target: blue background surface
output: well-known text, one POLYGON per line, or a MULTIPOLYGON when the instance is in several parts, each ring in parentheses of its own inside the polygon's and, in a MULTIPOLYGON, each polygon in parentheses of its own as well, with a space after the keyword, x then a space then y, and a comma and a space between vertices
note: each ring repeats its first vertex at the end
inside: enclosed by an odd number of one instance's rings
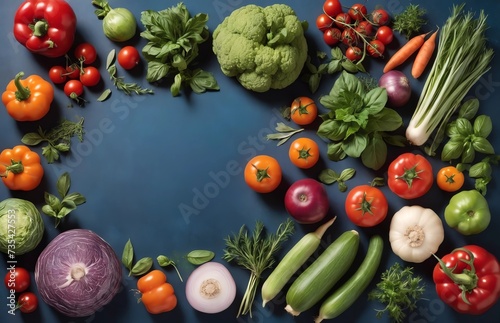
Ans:
MULTIPOLYGON (((56 179, 65 171, 69 172, 73 183, 70 190, 86 195, 87 203, 79 207, 55 230, 52 218, 43 215, 46 226, 43 242, 33 252, 17 258, 19 265, 33 271, 37 256, 46 244, 61 231, 76 228, 90 229, 106 239, 120 258, 125 242, 130 238, 135 248, 136 258, 164 254, 175 260, 185 281, 194 267, 183 258, 192 249, 211 249, 217 254, 214 260, 227 265, 237 282, 237 298, 229 309, 217 315, 200 314, 191 308, 185 299, 184 286, 172 268, 165 269, 177 293, 179 304, 174 311, 159 315, 149 315, 130 290, 135 288, 137 278, 127 276, 124 269, 122 288, 113 301, 88 318, 74 319, 63 316, 42 302, 35 314, 11 316, 7 314, 6 290, 0 287, 0 322, 233 322, 310 322, 317 313, 317 306, 294 319, 283 310, 285 303, 283 293, 262 309, 260 295, 256 299, 252 317, 235 318, 249 275, 247 271, 221 259, 225 237, 237 231, 243 223, 252 229, 257 219, 263 221, 270 232, 288 217, 283 205, 283 197, 288 185, 301 178, 316 177, 323 168, 330 168, 339 172, 348 167, 356 168, 356 176, 347 183, 349 188, 368 182, 376 176, 386 176, 387 165, 377 172, 366 169, 359 161, 349 158, 335 164, 326 158, 326 144, 320 144, 323 158, 318 166, 308 171, 297 170, 288 160, 287 145, 277 147, 275 141, 266 141, 265 137, 281 119, 278 109, 289 104, 297 95, 311 95, 305 84, 299 80, 287 89, 259 94, 247 91, 234 80, 223 75, 208 42, 203 45, 201 66, 215 75, 222 90, 199 95, 182 93, 180 97, 172 97, 166 84, 148 84, 145 80, 145 63, 130 73, 119 68, 117 72, 127 80, 154 89, 155 95, 128 97, 114 88, 105 69, 106 57, 110 50, 129 44, 141 49, 146 42, 138 36, 124 44, 113 43, 105 37, 90 1, 71 0, 78 19, 76 44, 89 41, 96 46, 99 57, 97 64, 103 76, 100 86, 85 91, 86 107, 68 107, 70 102, 58 86, 50 113, 40 122, 16 123, 0 108, 0 150, 20 144, 21 136, 41 125, 53 125, 63 117, 73 120, 84 116, 86 135, 84 142, 73 141, 72 152, 54 164, 44 164, 46 172, 41 186, 28 193, 10 191, 0 185, 0 200, 12 196, 31 200, 41 209, 44 191, 55 192, 56 179), (284 179, 277 191, 263 195, 252 192, 243 181, 243 167, 249 159, 258 154, 268 154, 278 159, 283 167, 284 179), (106 102, 96 102, 97 97, 107 88, 114 90, 112 95, 106 102), (190 207, 193 214, 183 215, 180 209, 190 207)), ((362 237, 356 265, 362 260, 370 235, 382 234, 386 243, 384 256, 371 290, 383 271, 400 259, 391 252, 387 238, 390 216, 405 204, 417 204, 433 208, 440 216, 452 194, 440 191, 435 185, 425 197, 411 201, 402 200, 383 187, 390 202, 390 214, 383 224, 373 229, 358 229, 347 220, 343 207, 346 193, 341 193, 334 184, 327 187, 331 205, 329 217, 338 215, 337 221, 324 236, 325 245, 347 230, 356 228, 362 237)), ((0 85, 3 89, 18 71, 45 76, 52 65, 64 63, 64 59, 50 60, 30 53, 14 39, 11 29, 14 12, 22 1, 3 1, 0 16, 0 85)), ((478 319, 482 322, 494 322, 500 316, 500 302, 480 318, 457 314, 437 297, 431 275, 436 260, 431 259, 421 264, 409 264, 426 282, 426 292, 416 311, 408 315, 409 322, 466 322, 478 319)), ((497 166, 487 196, 493 217, 490 227, 480 235, 464 237, 445 225, 445 240, 438 252, 439 257, 464 244, 478 244, 485 247, 500 259, 500 243, 496 235, 500 228, 499 170, 497 166)), ((498 154, 500 150, 499 134, 500 67, 496 57, 490 70, 470 93, 480 99, 480 113, 490 115, 495 123, 490 139, 498 154)), ((205 1, 185 0, 185 4, 192 14, 205 11, 209 16, 208 26, 211 32, 233 10, 249 3, 268 5, 270 1, 219 0, 205 1)), ((324 1, 286 1, 310 27, 306 34, 311 52, 328 50, 314 24, 324 1)), ((500 24, 496 16, 500 10, 500 2, 493 0, 467 2, 466 8, 477 12, 482 8, 489 14, 487 35, 495 52, 499 52, 500 24)), ((339 322, 377 322, 374 308, 381 308, 380 303, 367 301, 365 292, 351 308, 338 318, 339 322)), ((413 0, 427 10, 428 30, 441 26, 449 15, 453 1, 413 0)), ((111 7, 127 7, 137 18, 139 31, 144 29, 139 19, 142 10, 160 10, 175 5, 177 1, 111 1, 111 7)), ((411 2, 405 0, 367 1, 369 11, 382 4, 393 16, 411 2)), ((425 79, 425 75, 418 81, 412 80, 413 95, 411 104, 399 111, 407 124, 425 79)), ((278 256, 282 256, 302 235, 317 227, 313 225, 296 225, 296 234, 286 243, 278 256)), ((380 77, 384 60, 367 59, 366 66, 374 78, 380 77)), ((337 76, 323 78, 321 87, 313 97, 317 99, 331 88, 337 76)), ((388 162, 403 151, 421 152, 418 148, 390 149, 388 162)), ((302 134, 321 142, 311 126, 302 134)), ((390 56, 403 39, 399 37, 387 50, 390 56)), ((432 162, 435 170, 445 164, 434 158, 432 162)), ((409 76, 411 64, 405 64, 401 69, 409 76)), ((0 265, 1 277, 6 273, 6 265, 0 265)), ((353 5, 354 1, 343 0, 345 6, 353 5)), ((389 322, 385 315, 379 322, 389 322)))

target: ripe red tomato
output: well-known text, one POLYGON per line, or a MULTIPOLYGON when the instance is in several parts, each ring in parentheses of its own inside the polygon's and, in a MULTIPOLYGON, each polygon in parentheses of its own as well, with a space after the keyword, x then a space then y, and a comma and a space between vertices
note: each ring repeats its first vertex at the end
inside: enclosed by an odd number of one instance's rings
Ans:
POLYGON ((342 33, 342 43, 348 46, 351 46, 356 44, 358 39, 357 40, 357 36, 354 30, 350 28, 346 28, 348 29, 344 29, 342 33))
POLYGON ((268 193, 274 191, 278 187, 281 182, 282 176, 282 171, 281 167, 276 159, 270 156, 264 155, 258 155, 249 160, 244 170, 244 179, 248 186, 257 192, 262 193, 268 193))
POLYGON ((93 66, 88 66, 83 68, 83 73, 80 74, 80 81, 83 85, 87 87, 91 87, 97 85, 101 79, 101 76, 99 70, 93 66))
POLYGON ((34 293, 30 292, 25 292, 20 295, 18 299, 19 308, 22 313, 31 313, 35 311, 37 309, 38 305, 38 299, 36 295, 34 293))
POLYGON ((308 125, 312 123, 316 118, 318 114, 318 110, 317 106, 314 101, 314 100, 308 97, 297 97, 292 103, 290 109, 290 116, 292 121, 299 125, 308 125))
POLYGON ((366 21, 363 21, 359 22, 355 29, 361 34, 367 36, 371 36, 373 33, 373 25, 369 22, 365 20, 366 21))
POLYGON ((97 53, 95 47, 89 43, 83 43, 78 45, 75 49, 74 54, 75 58, 87 65, 89 65, 96 61, 97 55, 97 53))
POLYGON ((118 62, 123 69, 129 70, 138 65, 140 61, 140 55, 138 51, 135 47, 131 46, 124 46, 119 52, 117 58, 118 62))
POLYGON ((372 227, 382 222, 386 218, 388 211, 388 202, 383 192, 379 189, 370 185, 360 185, 351 189, 346 197, 345 206, 345 210, 348 217, 355 225, 362 227, 372 227))
POLYGON ((353 5, 349 8, 348 12, 352 19, 356 21, 361 21, 365 19, 367 13, 367 9, 365 5, 361 4, 358 3, 353 5))
POLYGON ((377 39, 381 41, 384 45, 386 45, 390 44, 393 40, 393 31, 390 27, 386 26, 380 26, 377 30, 375 37, 375 39, 377 39))
POLYGON ((434 178, 431 164, 426 158, 421 155, 410 153, 403 153, 393 160, 389 166, 388 171, 388 185, 391 191, 398 196, 405 199, 412 199, 420 197, 429 191, 433 184, 434 178))
POLYGON ((330 46, 333 46, 339 43, 342 37, 342 32, 337 28, 328 28, 324 31, 323 36, 323 38, 326 44, 330 46))
POLYGON ((331 17, 335 17, 340 13, 342 12, 342 6, 339 0, 326 0, 324 4, 323 5, 323 12, 329 16, 331 17))
POLYGON ((30 285, 31 280, 29 272, 25 269, 21 267, 15 267, 14 269, 10 269, 6 274, 4 278, 4 283, 8 290, 13 290, 17 293, 23 292, 23 291, 27 290, 30 285))
POLYGON ((316 20, 316 25, 319 30, 324 31, 332 26, 333 22, 333 19, 326 14, 324 13, 323 13, 319 15, 316 20))
POLYGON ((346 51, 346 58, 353 62, 359 61, 362 57, 363 52, 362 51, 359 47, 354 46, 350 46, 346 51))
POLYGON ((48 74, 51 81, 55 84, 61 84, 65 82, 67 78, 66 71, 66 69, 62 66, 54 66, 52 67, 51 67, 48 74))
POLYGON ((303 137, 294 140, 291 144, 289 150, 289 158, 292 163, 296 166, 302 169, 308 169, 313 167, 319 161, 320 155, 318 144, 313 140, 309 138, 303 137))
POLYGON ((335 22, 336 26, 342 30, 349 27, 346 25, 350 25, 352 23, 352 19, 350 15, 347 13, 340 13, 336 16, 335 17, 335 22))
POLYGON ((382 57, 385 50, 385 46, 380 40, 376 39, 371 41, 370 41, 368 46, 367 47, 367 51, 370 56, 375 57, 382 57))
POLYGON ((389 23, 390 17, 387 11, 383 9, 376 9, 371 13, 373 23, 380 26, 385 25, 386 25, 389 23))
POLYGON ((79 79, 80 75, 80 70, 79 66, 75 63, 66 67, 66 73, 68 78, 73 79, 79 79))
POLYGON ((69 97, 73 99, 77 98, 83 94, 84 87, 82 83, 78 80, 70 80, 65 84, 64 89, 64 93, 69 97))

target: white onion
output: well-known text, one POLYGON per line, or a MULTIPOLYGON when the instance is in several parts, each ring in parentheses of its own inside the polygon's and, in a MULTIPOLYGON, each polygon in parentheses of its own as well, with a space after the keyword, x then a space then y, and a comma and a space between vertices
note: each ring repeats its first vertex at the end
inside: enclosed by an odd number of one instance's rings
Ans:
POLYGON ((42 299, 49 305, 65 315, 72 317, 82 317, 91 315, 103 306, 110 302, 120 289, 122 272, 120 261, 109 244, 98 235, 90 230, 74 229, 61 233, 48 244, 37 259, 34 275, 38 290, 42 299))
POLYGON ((234 300, 236 295, 236 287, 235 282, 232 276, 225 266, 216 262, 207 262, 194 270, 190 275, 186 283, 186 296, 189 303, 193 308, 201 312, 210 314, 222 312, 230 306, 234 300))

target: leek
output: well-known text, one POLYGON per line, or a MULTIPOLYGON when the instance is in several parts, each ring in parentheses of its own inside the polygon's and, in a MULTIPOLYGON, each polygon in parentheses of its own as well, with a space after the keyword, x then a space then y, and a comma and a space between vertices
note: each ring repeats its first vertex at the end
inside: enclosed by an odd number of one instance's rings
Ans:
MULTIPOLYGON (((453 6, 452 14, 447 20, 441 31, 435 60, 425 83, 416 108, 407 128, 406 137, 412 145, 421 146, 428 141, 432 133, 437 129, 437 133, 443 130, 452 115, 460 105, 462 101, 472 87, 484 74, 490 70, 490 63, 493 57, 493 50, 487 47, 487 40, 484 34, 487 28, 486 21, 487 17, 481 9, 478 19, 474 19, 474 14, 470 12, 462 13, 463 5, 453 6)), ((430 156, 434 154, 435 143, 431 144, 432 149, 427 151, 430 156)), ((440 136, 435 136, 435 140, 440 136)))

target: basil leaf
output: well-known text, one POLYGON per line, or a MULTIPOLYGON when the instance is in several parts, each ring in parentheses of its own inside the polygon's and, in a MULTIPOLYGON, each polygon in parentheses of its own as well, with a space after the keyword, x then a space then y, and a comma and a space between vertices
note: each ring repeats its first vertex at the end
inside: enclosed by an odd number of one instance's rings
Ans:
POLYGON ((469 175, 471 178, 490 177, 492 173, 492 169, 490 164, 482 161, 473 165, 469 168, 469 175))
POLYGON ((97 99, 97 101, 102 102, 108 99, 110 96, 112 92, 110 89, 106 89, 106 90, 102 92, 102 93, 97 99))
POLYGON ((76 205, 80 205, 86 202, 86 199, 82 194, 74 192, 69 194, 63 199, 73 201, 76 205))
POLYGON ((353 73, 357 73, 358 71, 358 70, 355 64, 351 61, 347 59, 345 61, 344 59, 341 63, 342 68, 348 72, 353 73))
POLYGON ((340 121, 336 120, 326 120, 318 126, 317 134, 321 137, 334 141, 338 141, 342 140, 346 138, 348 129, 348 125, 340 121))
POLYGON ((122 254, 122 262, 125 267, 130 271, 132 268, 133 258, 134 254, 134 250, 130 239, 129 238, 125 245, 122 254))
POLYGON ((192 90, 196 93, 201 93, 206 92, 207 88, 209 90, 218 90, 220 89, 216 80, 212 74, 208 72, 200 70, 198 70, 193 76, 190 81, 190 86, 192 90))
POLYGON ((33 133, 28 133, 23 136, 21 140, 21 142, 25 144, 26 145, 33 146, 37 145, 44 140, 43 139, 38 133, 32 132, 33 133))
POLYGON ((331 49, 331 55, 333 59, 337 60, 341 60, 344 56, 342 51, 339 47, 335 47, 331 49))
POLYGON ((186 257, 189 262, 194 265, 200 265, 207 262, 211 261, 214 257, 215 253, 209 250, 194 250, 190 252, 189 252, 186 257))
POLYGON ((354 176, 356 172, 354 168, 347 168, 342 171, 339 177, 339 181, 345 181, 349 180, 354 176))
POLYGON ((182 84, 182 75, 179 73, 175 75, 174 80, 174 81, 171 86, 170 89, 172 96, 178 96, 180 93, 181 88, 182 84))
POLYGON ((343 150, 348 156, 356 158, 361 156, 362 152, 364 151, 368 144, 368 139, 366 135, 362 134, 355 133, 354 135, 343 141, 343 145, 342 148, 343 150))
POLYGON ((456 122, 457 132, 463 136, 465 136, 465 137, 473 133, 473 127, 470 121, 464 118, 458 118, 454 121, 456 122))
POLYGON ((477 98, 473 98, 464 102, 461 106, 458 112, 458 117, 460 118, 464 118, 470 120, 472 120, 476 114, 479 108, 479 101, 477 98))
POLYGON ((388 98, 386 88, 376 87, 367 93, 364 98, 364 103, 367 108, 365 108, 369 111, 370 115, 375 115, 382 111, 385 107, 387 103, 388 98))
POLYGON ((492 122, 490 117, 485 115, 480 115, 474 120, 473 127, 473 131, 475 135, 481 137, 485 138, 489 136, 492 130, 492 122))
POLYGON ((474 161, 475 157, 475 150, 473 145, 472 142, 465 142, 461 157, 461 162, 464 163, 471 163, 474 161))
POLYGON ((449 140, 444 146, 442 150, 441 156, 441 160, 444 161, 450 161, 456 159, 458 159, 462 154, 464 148, 463 143, 463 141, 459 140, 449 140))
POLYGON ((480 153, 487 154, 495 154, 494 149, 490 142, 486 139, 482 137, 478 137, 474 136, 472 140, 472 145, 474 150, 480 153))
POLYGON ((59 194, 63 199, 67 194, 68 193, 71 183, 71 181, 70 176, 68 172, 66 172, 62 174, 57 181, 56 186, 59 194))
POLYGON ((153 264, 153 259, 150 257, 145 257, 136 262, 130 271, 129 275, 138 276, 142 275, 148 272, 151 268, 153 264))
MULTIPOLYGON (((343 63, 339 60, 332 60, 325 66, 327 67, 326 70, 328 74, 333 74, 338 72, 342 70, 343 67, 343 63)), ((320 72, 322 71, 321 69, 320 72)))
POLYGON ((369 168, 376 170, 380 169, 384 164, 386 160, 387 156, 387 145, 382 137, 379 133, 375 133, 362 153, 361 156, 362 163, 369 168))
POLYGON ((47 204, 42 206, 42 212, 47 215, 52 217, 56 217, 57 215, 57 214, 52 208, 50 205, 47 204))
POLYGON ((339 143, 329 143, 327 146, 327 154, 330 160, 334 161, 338 161, 342 160, 347 156, 345 152, 343 150, 343 146, 342 142, 337 142, 339 143))
POLYGON ((316 93, 319 87, 321 79, 321 74, 314 73, 316 74, 310 74, 308 81, 309 91, 310 89, 311 93, 316 93))
POLYGON ((167 257, 163 255, 161 255, 157 257, 157 261, 160 266, 165 267, 174 264, 174 262, 172 260, 167 257))
MULTIPOLYGON (((63 199, 61 203, 62 209, 66 209, 70 211, 76 209, 77 205, 76 204, 73 200, 67 199, 63 199)), ((69 212, 65 214, 63 215, 65 215, 69 213, 69 212)))
POLYGON ((331 169, 325 169, 321 171, 318 177, 318 178, 322 183, 327 184, 332 184, 336 182, 339 178, 338 174, 333 170, 331 169))

